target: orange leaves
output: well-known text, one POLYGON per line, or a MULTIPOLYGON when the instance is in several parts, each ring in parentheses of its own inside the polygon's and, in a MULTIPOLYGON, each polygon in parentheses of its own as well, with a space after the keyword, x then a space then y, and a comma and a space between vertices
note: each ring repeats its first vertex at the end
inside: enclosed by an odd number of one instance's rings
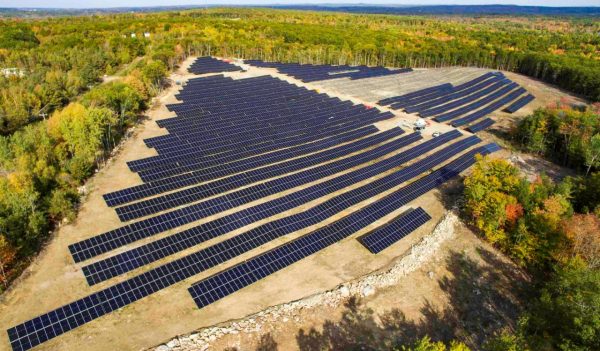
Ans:
POLYGON ((16 256, 16 250, 9 244, 4 236, 0 234, 0 282, 6 287, 8 283, 9 272, 9 268, 15 260, 16 256))
POLYGON ((600 268, 600 220, 595 214, 576 214, 569 219, 562 221, 562 229, 569 241, 569 246, 565 254, 569 257, 575 256, 583 258, 587 263, 589 267, 593 269, 600 268))
POLYGON ((518 203, 515 203, 511 204, 507 204, 505 208, 506 218, 507 222, 508 222, 513 225, 517 222, 517 220, 523 216, 524 214, 524 210, 522 205, 518 203))

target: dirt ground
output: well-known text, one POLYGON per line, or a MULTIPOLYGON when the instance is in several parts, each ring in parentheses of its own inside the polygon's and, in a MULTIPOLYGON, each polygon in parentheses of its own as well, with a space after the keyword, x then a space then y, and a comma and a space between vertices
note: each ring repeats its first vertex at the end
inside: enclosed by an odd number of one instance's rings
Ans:
MULTIPOLYGON (((254 313, 272 305, 294 300, 329 289, 382 268, 404 253, 430 231, 448 208, 446 194, 434 190, 409 205, 423 207, 434 219, 381 254, 373 256, 355 240, 362 232, 297 263, 203 309, 198 310, 186 290, 190 284, 243 260, 327 224, 329 220, 253 250, 229 262, 190 278, 38 346, 38 350, 72 350, 141 349, 156 345, 171 337, 254 313)), ((284 350, 289 348, 312 349, 308 346, 338 342, 332 339, 339 333, 351 333, 355 326, 346 320, 362 320, 376 331, 378 327, 369 320, 381 321, 392 305, 404 314, 408 325, 394 319, 399 334, 410 325, 418 331, 436 320, 439 326, 450 320, 456 325, 451 332, 463 331, 476 338, 471 323, 494 323, 467 308, 473 302, 475 307, 496 308, 493 304, 489 306, 487 280, 479 282, 481 275, 507 280, 507 288, 513 280, 479 269, 479 263, 497 267, 501 258, 475 249, 484 246, 466 230, 459 240, 450 244, 445 255, 395 288, 379 292, 373 297, 336 311, 314 311, 305 317, 308 323, 300 325, 304 333, 283 326, 273 326, 272 334, 264 336, 266 342, 271 338, 284 350), (471 282, 473 278, 482 294, 466 294, 457 301, 453 290, 465 291, 456 282, 471 282), (422 275, 430 271, 434 272, 435 280, 422 275), (449 307, 461 309, 464 319, 449 307), (474 274, 462 272, 465 264, 474 274), (365 308, 373 308, 373 314, 369 314, 365 308)), ((59 228, 43 251, 14 285, 0 297, 0 327, 6 329, 178 257, 185 255, 263 223, 260 222, 111 280, 92 287, 88 286, 81 272, 81 264, 73 263, 67 248, 70 244, 110 230, 122 225, 113 209, 108 208, 102 198, 102 194, 142 183, 139 177, 128 169, 126 161, 155 155, 155 151, 144 146, 143 139, 167 133, 156 125, 155 120, 174 116, 163 105, 176 102, 174 95, 180 87, 174 85, 159 98, 145 121, 137 126, 132 136, 124 142, 116 156, 87 183, 88 196, 83 201, 76 220, 59 228)), ((397 118, 377 125, 382 129, 409 122, 414 117, 397 114, 397 118)), ((231 341, 231 346, 245 349, 260 345, 260 338, 254 341, 248 340, 231 341)), ((170 78, 174 81, 190 78, 185 72, 189 60, 170 78)), ((170 235, 172 230, 128 246, 121 251, 170 235)), ((0 337, 0 350, 8 350, 10 346, 5 332, 0 337)), ((179 231, 215 218, 211 217, 176 229, 179 231)), ((403 207, 384 219, 384 221, 404 211, 408 207, 403 207)), ((446 131, 447 125, 431 127, 429 133, 438 128, 446 131)), ((449 328, 429 328, 446 332, 450 335, 449 328)), ((246 75, 264 74, 260 69, 246 75)), ((519 308, 509 305, 512 315, 519 308)), ((352 211, 377 198, 347 210, 352 211)), ((105 258, 119 251, 114 251, 97 259, 105 258)))

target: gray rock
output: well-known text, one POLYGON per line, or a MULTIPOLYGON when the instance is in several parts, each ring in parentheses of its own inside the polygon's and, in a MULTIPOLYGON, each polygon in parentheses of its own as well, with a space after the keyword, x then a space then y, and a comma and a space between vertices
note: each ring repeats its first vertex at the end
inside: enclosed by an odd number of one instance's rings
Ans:
POLYGON ((176 347, 180 345, 180 343, 178 339, 174 339, 170 341, 166 344, 167 347, 172 348, 176 347))
POLYGON ((362 295, 366 297, 369 296, 373 295, 375 293, 375 289, 374 287, 370 285, 366 285, 362 290, 362 295))

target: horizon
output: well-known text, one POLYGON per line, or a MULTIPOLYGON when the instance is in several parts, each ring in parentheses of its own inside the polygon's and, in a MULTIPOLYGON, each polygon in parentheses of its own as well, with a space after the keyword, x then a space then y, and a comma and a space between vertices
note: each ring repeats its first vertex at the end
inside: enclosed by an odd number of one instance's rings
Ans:
POLYGON ((163 0, 127 0, 112 4, 112 0, 105 1, 97 0, 88 1, 86 6, 79 6, 79 2, 75 2, 71 0, 57 0, 55 6, 48 6, 46 1, 32 0, 1 0, 0 9, 19 9, 26 10, 31 9, 64 10, 116 9, 131 8, 148 8, 201 7, 245 7, 286 6, 304 6, 339 7, 343 6, 356 7, 366 6, 377 7, 403 7, 466 6, 479 6, 534 7, 555 8, 600 7, 594 0, 575 0, 566 5, 563 1, 550 0, 552 1, 534 0, 508 1, 463 1, 459 0, 446 2, 424 0, 418 3, 372 2, 359 1, 355 2, 349 1, 337 1, 322 3, 314 1, 290 2, 254 1, 246 3, 235 1, 223 0, 207 3, 197 3, 187 0, 180 1, 176 0, 167 3, 163 0))

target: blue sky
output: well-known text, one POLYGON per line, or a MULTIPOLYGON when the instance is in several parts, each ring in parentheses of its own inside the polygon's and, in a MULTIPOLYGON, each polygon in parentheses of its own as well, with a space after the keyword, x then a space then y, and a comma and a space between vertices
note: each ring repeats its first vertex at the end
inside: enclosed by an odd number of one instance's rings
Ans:
POLYGON ((510 0, 506 1, 500 0, 450 0, 446 1, 442 0, 396 1, 382 0, 359 0, 355 1, 351 0, 342 0, 338 1, 334 0, 323 1, 301 0, 297 1, 267 0, 244 0, 240 1, 226 0, 212 0, 207 1, 189 0, 90 0, 86 1, 76 0, 0 0, 0 7, 39 7, 68 8, 111 7, 136 6, 186 5, 226 4, 231 5, 272 4, 301 4, 338 3, 342 3, 346 4, 353 3, 387 4, 418 5, 447 4, 510 4, 525 5, 548 6, 600 6, 600 0, 510 0))

